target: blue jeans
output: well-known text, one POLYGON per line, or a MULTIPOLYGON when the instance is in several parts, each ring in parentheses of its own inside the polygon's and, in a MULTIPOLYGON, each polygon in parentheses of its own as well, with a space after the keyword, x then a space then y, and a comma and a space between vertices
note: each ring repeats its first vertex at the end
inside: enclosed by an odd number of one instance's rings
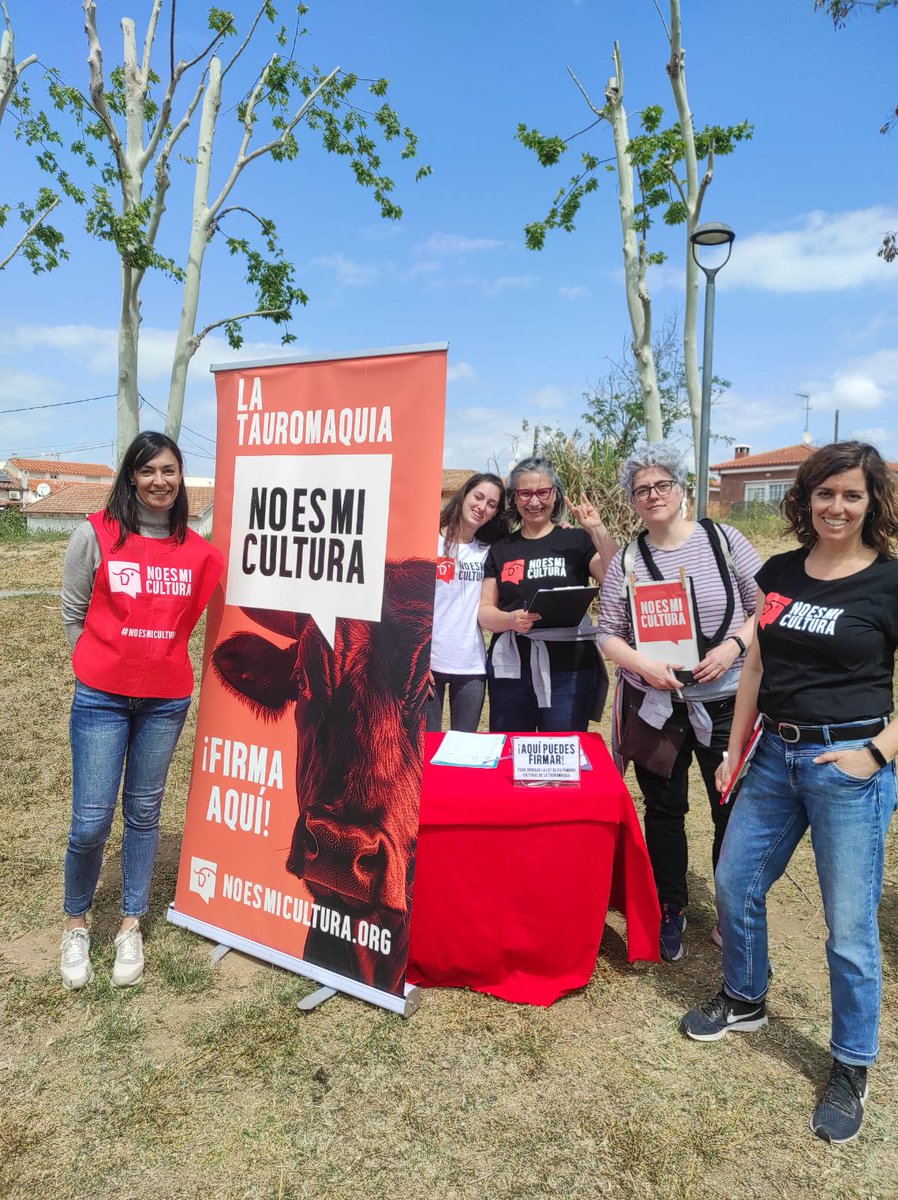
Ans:
POLYGON ((426 731, 439 733, 442 729, 442 722, 445 692, 448 686, 450 716, 449 729, 467 732, 477 732, 484 701, 486 676, 478 674, 450 674, 433 670, 434 694, 428 698, 426 709, 426 731))
POLYGON ((524 665, 519 679, 496 679, 491 662, 487 663, 490 706, 490 732, 554 732, 587 731, 591 715, 603 708, 608 689, 608 677, 603 661, 598 659, 595 669, 551 671, 551 707, 539 708, 529 666, 524 665))
POLYGON ((849 1065, 866 1066, 877 1059, 881 984, 880 952, 877 911, 881 893, 885 836, 896 804, 896 772, 891 764, 864 781, 850 776, 833 763, 813 764, 813 757, 828 750, 858 748, 866 740, 837 741, 826 731, 823 743, 786 744, 775 733, 765 732, 733 808, 716 873, 717 907, 722 934, 724 987, 731 996, 757 1002, 766 993, 768 964, 766 893, 782 875, 806 829, 810 832, 829 935, 826 942, 832 1008, 831 1053, 849 1065))
POLYGON ((99 691, 76 682, 70 720, 73 779, 72 819, 66 851, 64 913, 71 917, 82 917, 91 909, 124 769, 122 804, 124 826, 121 857, 122 890, 121 915, 139 917, 147 911, 151 876, 156 854, 162 797, 168 769, 189 707, 190 697, 174 699, 140 699, 99 691))

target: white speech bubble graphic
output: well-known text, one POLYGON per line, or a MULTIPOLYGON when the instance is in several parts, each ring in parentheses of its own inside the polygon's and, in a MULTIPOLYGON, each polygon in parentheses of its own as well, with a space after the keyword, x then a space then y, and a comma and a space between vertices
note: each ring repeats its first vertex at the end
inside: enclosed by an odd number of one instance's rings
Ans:
POLYGON ((381 615, 392 462, 392 455, 349 455, 241 457, 235 458, 234 493, 226 600, 229 605, 310 614, 331 646, 337 617, 379 621, 381 615))
POLYGON ((142 591, 140 568, 138 563, 115 560, 111 560, 108 565, 108 569, 110 592, 118 592, 125 593, 133 598, 142 591))
POLYGON ((207 905, 215 897, 217 870, 217 863, 193 856, 191 860, 189 883, 189 890, 199 895, 207 905))

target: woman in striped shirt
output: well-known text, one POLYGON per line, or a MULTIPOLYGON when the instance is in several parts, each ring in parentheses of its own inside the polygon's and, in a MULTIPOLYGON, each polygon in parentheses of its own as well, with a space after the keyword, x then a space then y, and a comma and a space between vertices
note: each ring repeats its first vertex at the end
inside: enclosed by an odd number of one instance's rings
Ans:
POLYGON ((675 447, 661 443, 639 446, 621 468, 621 482, 645 527, 626 570, 639 582, 655 579, 677 580, 681 568, 691 577, 696 598, 703 656, 686 684, 673 673, 682 664, 657 662, 636 650, 624 577, 624 551, 609 564, 602 590, 598 644, 618 666, 618 752, 625 761, 632 761, 645 804, 645 833, 661 909, 660 953, 665 960, 675 963, 685 955, 681 937, 686 924, 688 850, 685 827, 689 767, 695 754, 708 795, 714 827, 712 862, 716 866, 730 809, 721 805, 714 775, 727 746, 735 695, 746 649, 752 638, 756 590, 754 577, 761 564, 758 555, 740 532, 732 527, 696 523, 682 516, 686 467, 675 447))

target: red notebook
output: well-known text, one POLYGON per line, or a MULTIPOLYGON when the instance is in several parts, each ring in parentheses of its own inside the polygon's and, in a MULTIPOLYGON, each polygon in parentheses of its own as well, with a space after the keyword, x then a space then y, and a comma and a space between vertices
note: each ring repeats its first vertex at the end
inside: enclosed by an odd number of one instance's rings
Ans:
POLYGON ((735 797, 735 793, 745 776, 758 745, 763 731, 762 718, 759 714, 744 750, 727 787, 721 795, 720 800, 721 805, 725 804, 735 797))

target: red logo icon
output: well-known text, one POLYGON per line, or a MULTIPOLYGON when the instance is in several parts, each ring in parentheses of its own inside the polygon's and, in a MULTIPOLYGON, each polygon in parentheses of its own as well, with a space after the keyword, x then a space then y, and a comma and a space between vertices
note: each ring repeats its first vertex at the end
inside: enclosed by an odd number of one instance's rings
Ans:
POLYGON ((771 591, 766 597, 766 601, 762 612, 759 618, 759 628, 763 629, 776 622, 784 610, 792 603, 792 599, 771 591))
POLYGON ((524 560, 513 560, 504 564, 500 578, 500 582, 505 583, 519 583, 523 580, 524 572, 524 560))
POLYGON ((436 567, 436 577, 438 581, 449 582, 455 577, 455 560, 450 557, 437 558, 436 567))

